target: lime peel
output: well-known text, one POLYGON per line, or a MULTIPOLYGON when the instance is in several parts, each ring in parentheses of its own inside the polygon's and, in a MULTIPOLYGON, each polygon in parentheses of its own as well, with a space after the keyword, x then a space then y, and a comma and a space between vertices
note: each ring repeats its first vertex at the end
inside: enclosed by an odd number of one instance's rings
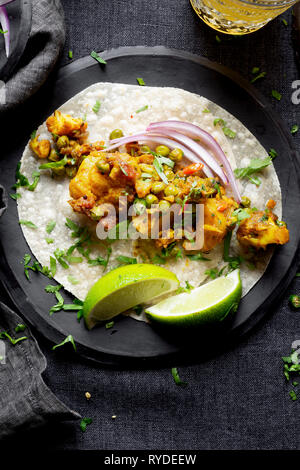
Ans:
POLYGON ((96 324, 110 320, 119 314, 139 304, 148 302, 156 299, 162 295, 174 291, 178 288, 179 282, 175 274, 161 267, 150 264, 137 264, 123 266, 111 271, 97 281, 87 294, 83 308, 83 313, 86 325, 89 329, 93 328, 96 324))
POLYGON ((147 309, 145 311, 149 319, 153 322, 164 325, 185 327, 207 325, 222 322, 231 313, 236 312, 242 293, 242 287, 239 268, 226 276, 220 277, 193 290, 189 293, 184 293, 170 297, 147 309))

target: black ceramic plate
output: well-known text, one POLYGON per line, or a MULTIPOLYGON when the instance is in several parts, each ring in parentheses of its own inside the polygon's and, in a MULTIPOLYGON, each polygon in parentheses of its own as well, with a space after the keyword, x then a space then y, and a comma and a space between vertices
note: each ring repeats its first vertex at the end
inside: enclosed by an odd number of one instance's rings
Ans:
POLYGON ((31 25, 31 0, 15 0, 5 6, 9 15, 11 32, 10 35, 10 53, 8 59, 5 53, 4 38, 2 34, 0 36, 0 79, 6 82, 12 74, 22 55, 29 37, 31 25))
MULTIPOLYGON (((200 57, 183 52, 166 49, 162 47, 150 48, 139 47, 119 49, 105 52, 101 55, 107 60, 107 66, 101 66, 88 56, 63 68, 56 78, 30 105, 32 119, 24 119, 29 109, 23 108, 19 117, 22 124, 18 127, 22 137, 10 142, 9 153, 1 163, 1 179, 8 188, 13 184, 15 167, 21 156, 30 132, 60 105, 78 92, 96 82, 106 81, 136 84, 136 77, 143 77, 147 86, 169 86, 178 87, 203 95, 228 110, 247 126, 267 149, 275 148, 279 155, 274 162, 281 185, 283 197, 283 215, 290 229, 290 243, 277 249, 265 274, 256 285, 243 299, 233 321, 220 336, 216 331, 199 347, 199 333, 174 335, 156 331, 147 324, 123 317, 118 318, 115 323, 115 332, 100 327, 88 332, 83 324, 79 324, 71 313, 61 312, 49 317, 48 312, 54 301, 54 297, 43 292, 48 280, 42 276, 32 273, 30 283, 25 278, 21 259, 29 250, 18 223, 16 203, 10 199, 8 211, 2 218, 0 226, 2 253, 2 281, 13 300, 25 317, 43 334, 52 341, 59 342, 68 334, 72 334, 81 354, 105 364, 138 363, 151 360, 159 363, 166 358, 175 359, 191 353, 198 358, 208 346, 215 349, 221 337, 228 343, 232 335, 239 335, 246 332, 258 322, 286 287, 296 270, 296 254, 299 240, 300 228, 299 208, 300 202, 296 165, 297 156, 282 123, 266 104, 253 87, 229 70, 200 57)), ((71 297, 65 292, 66 299, 71 302, 71 297)))

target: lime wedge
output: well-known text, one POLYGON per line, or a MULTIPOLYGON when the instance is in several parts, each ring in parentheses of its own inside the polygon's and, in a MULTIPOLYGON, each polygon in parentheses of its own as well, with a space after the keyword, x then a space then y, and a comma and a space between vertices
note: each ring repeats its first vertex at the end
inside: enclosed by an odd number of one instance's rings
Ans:
POLYGON ((92 287, 88 293, 84 302, 83 311, 86 326, 90 329, 94 327, 97 323, 109 320, 121 313, 139 304, 151 301, 163 294, 174 291, 178 288, 179 282, 175 274, 161 267, 150 264, 135 264, 121 267, 111 271, 97 281, 92 287))
POLYGON ((226 318, 229 313, 236 311, 241 297, 242 287, 239 270, 237 269, 225 277, 220 277, 200 287, 194 289, 189 293, 184 293, 170 297, 149 308, 146 309, 146 313, 152 322, 160 323, 164 325, 186 327, 210 324, 220 322, 226 318))

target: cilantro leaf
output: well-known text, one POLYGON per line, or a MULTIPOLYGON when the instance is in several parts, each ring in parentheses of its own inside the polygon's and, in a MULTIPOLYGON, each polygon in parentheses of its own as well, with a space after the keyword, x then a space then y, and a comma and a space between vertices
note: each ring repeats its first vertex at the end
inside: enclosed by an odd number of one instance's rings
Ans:
POLYGON ((144 111, 148 109, 148 105, 146 105, 142 107, 135 112, 138 113, 139 113, 144 111))
POLYGON ((20 225, 24 225, 28 227, 29 228, 36 229, 38 228, 33 222, 25 220, 19 220, 19 223, 20 225))
POLYGON ((144 82, 143 78, 138 78, 136 79, 139 85, 141 86, 145 86, 145 82, 144 82))
POLYGON ((91 57, 95 59, 98 63, 106 65, 108 63, 101 57, 100 56, 97 52, 93 51, 92 51, 90 55, 91 55, 91 57))
POLYGON ((87 425, 90 425, 92 423, 92 419, 90 418, 83 418, 80 423, 80 428, 82 432, 85 432, 87 428, 87 425))
POLYGON ((272 97, 279 101, 281 100, 282 96, 282 94, 281 94, 276 90, 273 89, 271 92, 272 97))
POLYGON ((194 261, 209 261, 210 259, 203 256, 202 253, 198 253, 196 254, 187 254, 186 256, 190 259, 194 261))
POLYGON ((46 232, 49 234, 53 231, 56 225, 56 221, 52 220, 54 221, 49 221, 46 226, 46 232))
POLYGON ((137 264, 137 259, 133 257, 129 257, 121 255, 117 257, 117 261, 121 264, 119 265, 137 264))
POLYGON ((183 387, 187 386, 187 383, 182 381, 181 380, 179 376, 179 374, 177 368, 172 368, 171 370, 174 381, 176 385, 181 386, 185 386, 183 387))
POLYGON ((290 129, 291 134, 296 134, 298 132, 299 128, 300 127, 296 124, 292 126, 291 131, 290 129))
POLYGON ((260 171, 268 166, 272 163, 272 159, 269 155, 267 158, 261 159, 257 158, 251 159, 249 164, 248 167, 234 169, 234 173, 236 177, 237 178, 248 178, 253 174, 260 171))
POLYGON ((92 109, 95 114, 98 114, 99 110, 100 110, 101 104, 99 100, 98 99, 92 109))
POLYGON ((75 344, 74 339, 72 335, 68 335, 61 343, 57 344, 51 348, 54 350, 68 343, 71 343, 75 352, 76 352, 77 349, 75 344))

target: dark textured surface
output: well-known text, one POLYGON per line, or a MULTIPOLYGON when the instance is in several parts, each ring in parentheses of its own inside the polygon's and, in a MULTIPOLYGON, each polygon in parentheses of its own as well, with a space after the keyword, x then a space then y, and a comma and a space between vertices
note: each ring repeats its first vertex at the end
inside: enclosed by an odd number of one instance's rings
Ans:
MULTIPOLYGON (((215 358, 179 368, 181 378, 189 383, 187 388, 175 386, 169 369, 136 371, 107 370, 83 361, 67 350, 50 351, 50 344, 37 336, 40 345, 48 360, 48 368, 44 375, 45 381, 61 400, 84 416, 94 418, 84 435, 76 424, 70 424, 26 435, 23 439, 51 449, 285 449, 300 449, 299 401, 292 402, 287 394, 292 386, 285 383, 280 356, 289 354, 292 342, 300 338, 300 314, 288 308, 288 295, 300 291, 299 277, 293 281, 284 299, 270 312, 270 316, 245 338, 215 358), (93 396, 88 403, 85 397, 86 390, 93 396)), ((228 66, 247 77, 251 77, 251 68, 257 66, 268 73, 266 78, 255 84, 270 100, 289 127, 300 121, 299 106, 291 104, 292 82, 299 77, 291 42, 291 10, 284 15, 288 22, 287 28, 279 18, 259 32, 243 38, 223 38, 219 45, 215 39, 215 32, 206 27, 194 14, 187 0, 129 0, 95 1, 63 0, 67 25, 67 41, 61 63, 68 63, 68 50, 72 48, 75 59, 90 53, 92 49, 100 50, 123 45, 164 45, 197 53, 228 66), (284 94, 280 102, 275 101, 270 95, 272 88, 284 94)), ((294 137, 296 145, 300 142, 300 134, 294 137)))

